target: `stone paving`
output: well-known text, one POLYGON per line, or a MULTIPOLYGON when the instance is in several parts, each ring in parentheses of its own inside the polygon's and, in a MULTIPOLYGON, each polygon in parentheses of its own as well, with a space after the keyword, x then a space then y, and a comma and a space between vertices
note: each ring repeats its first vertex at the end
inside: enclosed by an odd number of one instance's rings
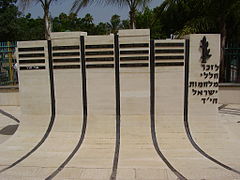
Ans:
MULTIPOLYGON (((168 180, 177 179, 158 156, 153 147, 150 134, 149 122, 149 117, 137 115, 129 115, 127 116, 122 116, 122 130, 119 165, 118 170, 117 179, 122 180, 168 180)), ((225 169, 206 159, 192 147, 187 138, 182 123, 182 117, 178 115, 170 116, 156 116, 157 126, 157 134, 160 147, 162 151, 175 168, 179 170, 182 174, 189 179, 198 180, 235 180, 240 179, 240 176, 225 169)), ((70 162, 54 179, 67 179, 98 180, 109 179, 111 172, 112 162, 114 151, 115 134, 114 129, 114 116, 90 116, 87 132, 83 145, 70 162), (100 120, 104 119, 104 123, 100 120)), ((0 174, 0 179, 6 180, 9 179, 43 179, 56 169, 72 150, 78 141, 81 124, 81 117, 67 116, 57 116, 57 120, 52 133, 43 145, 27 159, 18 165, 0 174)), ((210 155, 236 169, 240 169, 239 142, 240 133, 239 128, 239 116, 221 113, 219 113, 218 122, 209 122, 209 120, 196 119, 191 121, 191 126, 193 135, 198 144, 210 155)), ((1 144, 0 153, 1 154, 0 163, 2 168, 15 160, 26 152, 40 139, 47 124, 48 118, 35 116, 22 118, 19 107, 10 107, 6 106, 0 108, 10 113, 20 120, 20 127, 13 136, 0 135, 1 144), (31 124, 31 118, 39 120, 31 124), (29 123, 24 127, 24 123, 29 123)), ((16 123, 5 116, 1 115, 0 128, 16 123)), ((238 109, 239 105, 229 105, 224 108, 233 108, 238 109)))
MULTIPOLYGON (((177 180, 176 176, 166 165, 155 151, 151 136, 151 129, 149 109, 149 71, 141 69, 138 74, 125 70, 121 72, 121 140, 117 176, 116 180, 177 180)), ((240 175, 224 168, 206 158, 191 145, 186 134, 183 121, 183 73, 182 66, 157 70, 158 75, 156 79, 156 129, 157 139, 160 149, 172 166, 189 180, 240 180, 240 175)), ((83 143, 70 160, 53 179, 60 180, 109 180, 111 174, 115 148, 115 115, 114 70, 106 70, 100 73, 92 70, 88 70, 88 101, 89 109, 86 132, 83 143)), ((27 158, 13 167, 0 174, 0 180, 41 180, 46 178, 60 166, 73 151, 79 141, 82 129, 83 119, 81 112, 81 101, 80 94, 77 98, 72 92, 80 92, 80 87, 73 89, 68 93, 65 89, 61 89, 61 79, 56 77, 56 106, 57 112, 54 125, 45 142, 27 158), (65 100, 71 101, 75 98, 79 103, 74 110, 79 113, 66 113, 71 107, 64 104, 65 100), (65 111, 65 115, 60 113, 65 111)), ((188 119, 193 138, 204 151, 219 161, 239 171, 240 167, 240 128, 239 117, 240 105, 230 105, 222 106, 217 115, 197 114, 188 119)), ((8 106, 2 106, 1 109, 11 114, 20 120, 19 126, 14 135, 0 135, 0 170, 10 165, 27 153, 40 141, 47 129, 50 121, 50 115, 29 115, 22 113, 20 107, 8 106)), ((0 130, 9 125, 17 125, 18 123, 10 118, 0 114, 0 130)), ((66 84, 72 84, 70 75, 66 76, 58 72, 54 74, 65 77, 66 84)))

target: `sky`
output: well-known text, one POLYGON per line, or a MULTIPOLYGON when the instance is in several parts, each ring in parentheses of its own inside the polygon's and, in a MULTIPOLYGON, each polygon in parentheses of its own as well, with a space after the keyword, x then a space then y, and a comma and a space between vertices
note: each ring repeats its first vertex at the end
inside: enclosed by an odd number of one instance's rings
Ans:
MULTIPOLYGON (((127 19, 128 17, 128 11, 129 11, 128 7, 124 7, 120 8, 118 6, 114 6, 110 5, 111 6, 105 6, 100 4, 94 5, 96 4, 89 6, 79 11, 78 16, 80 17, 84 17, 86 13, 90 13, 93 17, 94 19, 94 23, 105 22, 111 21, 110 20, 111 16, 115 14, 121 15, 121 19, 127 19)), ((53 3, 50 9, 51 12, 51 16, 54 17, 58 16, 61 12, 68 14, 70 9, 73 2, 73 0, 57 0, 59 1, 53 3)), ((31 13, 34 18, 43 16, 43 12, 41 7, 40 4, 34 4, 34 3, 28 7, 24 12, 25 14, 30 13, 31 13)), ((149 5, 150 9, 160 5, 163 0, 152 0, 152 1, 149 5)))

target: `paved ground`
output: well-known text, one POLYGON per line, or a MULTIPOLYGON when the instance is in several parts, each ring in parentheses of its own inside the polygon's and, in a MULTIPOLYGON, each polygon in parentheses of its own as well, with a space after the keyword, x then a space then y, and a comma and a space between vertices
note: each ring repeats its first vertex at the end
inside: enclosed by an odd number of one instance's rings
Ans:
MULTIPOLYGON (((19 125, 19 123, 12 119, 7 116, 8 115, 1 114, 0 128, 0 144, 7 140, 8 139, 16 132, 17 128, 19 125)), ((15 114, 15 116, 21 117, 20 116, 20 108, 16 106, 4 106, 5 112, 9 112, 15 114)), ((0 112, 1 113, 1 110, 0 112)))
MULTIPOLYGON (((117 179, 144 180, 155 180, 159 179, 166 180, 177 179, 158 156, 153 147, 150 134, 149 122, 149 117, 132 115, 122 117, 122 132, 119 165, 117 179)), ((94 180, 109 179, 111 173, 112 161, 114 153, 115 136, 114 123, 115 116, 89 116, 86 138, 82 146, 70 162, 54 179, 69 179, 94 180)), ((182 117, 177 115, 173 116, 162 116, 157 117, 157 134, 160 147, 164 154, 176 169, 189 179, 224 180, 231 180, 240 179, 240 176, 225 169, 206 159, 192 147, 187 138, 181 121, 182 117)), ((58 166, 70 153, 76 144, 79 138, 79 132, 81 125, 81 117, 67 116, 58 116, 53 131, 45 143, 34 153, 24 161, 15 167, 6 171, 0 175, 0 179, 44 179, 54 171, 58 166)), ((240 169, 239 141, 240 133, 239 115, 231 114, 225 114, 224 111, 230 108, 240 112, 239 105, 228 105, 220 110, 218 122, 209 122, 201 120, 192 121, 191 125, 194 138, 203 149, 215 158, 236 169, 240 169)), ((31 118, 38 119, 37 124, 29 125, 22 129, 23 124, 32 122, 30 118, 21 119, 20 111, 19 107, 1 107, 4 111, 8 112, 16 117, 20 120, 20 127, 14 135, 0 135, 1 147, 0 151, 1 155, 1 168, 14 161, 30 149, 42 136, 47 124, 49 117, 36 116, 31 118)), ((8 117, 1 115, 0 125, 1 129, 9 125, 16 125, 17 123, 8 117)))
MULTIPOLYGON (((115 151, 115 114, 114 71, 110 70, 98 71, 88 70, 88 104, 89 110, 85 135, 82 145, 81 140, 82 127, 84 120, 81 114, 67 113, 70 115, 59 115, 72 108, 64 104, 64 99, 58 97, 75 98, 80 102, 75 107, 76 112, 81 112, 81 98, 64 90, 58 77, 64 74, 55 73, 56 93, 57 98, 56 105, 57 112, 52 129, 43 144, 37 149, 29 153, 34 146, 42 142, 41 140, 48 128, 51 117, 50 115, 25 115, 20 113, 20 107, 5 106, 0 108, 20 120, 19 126, 13 135, 2 135, 14 130, 13 126, 2 131, 1 130, 10 125, 19 125, 16 121, 0 113, 0 132, 6 132, 0 135, 0 171, 8 166, 14 166, 0 174, 0 180, 41 180, 50 176, 57 180, 106 180, 110 179, 115 151), (28 153, 29 156, 19 163, 16 161, 28 153), (52 174, 58 168, 56 173, 52 174), (63 166, 59 167, 64 162, 63 166)), ((142 69, 136 74, 124 69, 125 72, 121 72, 121 140, 117 176, 116 180, 176 180, 177 177, 162 160, 154 148, 151 136, 152 131, 149 110, 149 71, 142 69)), ((161 151, 171 165, 188 180, 240 180, 240 175, 224 168, 209 160, 193 147, 186 134, 183 121, 183 71, 179 68, 173 68, 174 73, 169 73, 169 69, 162 68, 158 73, 156 80, 156 138, 161 151)), ((240 122, 240 105, 223 105, 217 116, 212 116, 201 114, 189 117, 189 123, 193 138, 202 149, 217 160, 235 169, 240 171, 240 122)), ((73 84, 68 77, 67 83, 73 84)), ((80 91, 80 87, 76 91, 80 91)))

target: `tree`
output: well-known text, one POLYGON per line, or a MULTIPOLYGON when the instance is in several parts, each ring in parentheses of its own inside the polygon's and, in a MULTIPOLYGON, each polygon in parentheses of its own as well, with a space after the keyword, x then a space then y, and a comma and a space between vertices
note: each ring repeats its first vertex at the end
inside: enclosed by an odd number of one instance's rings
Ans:
POLYGON ((97 26, 96 24, 95 30, 95 34, 98 35, 106 35, 110 33, 109 26, 108 28, 108 23, 106 23, 100 22, 97 26))
POLYGON ((82 31, 86 32, 90 35, 105 35, 110 33, 108 25, 108 23, 105 23, 101 22, 97 25, 94 24, 93 21, 94 20, 91 14, 86 14, 85 17, 81 18, 77 17, 78 16, 74 13, 71 13, 68 15, 64 13, 62 13, 57 17, 56 17, 53 19, 52 24, 53 32, 57 32, 74 31, 82 31))
POLYGON ((19 9, 15 6, 16 0, 0 0, 0 37, 0 41, 15 41, 18 28, 17 30, 17 18, 20 14, 21 13, 17 10, 19 9))
MULTIPOLYGON (((231 21, 232 19, 235 15, 234 13, 239 12, 236 14, 239 14, 240 12, 240 1, 238 0, 230 0, 224 1, 226 0, 221 0, 215 1, 217 0, 211 0, 209 4, 208 3, 209 10, 207 16, 209 20, 213 22, 214 21, 217 26, 216 28, 221 35, 221 56, 220 60, 221 64, 221 69, 224 69, 225 65, 224 59, 224 55, 226 44, 227 41, 230 36, 231 32, 236 25, 237 24, 239 24, 240 20, 236 18, 234 18, 235 20, 235 22, 231 21)), ((222 72, 221 77, 222 80, 224 78, 224 74, 222 72)))
POLYGON ((85 7, 89 4, 98 3, 104 3, 107 5, 117 5, 120 7, 124 6, 128 6, 130 10, 129 12, 130 22, 130 28, 135 29, 136 27, 136 16, 137 8, 141 7, 145 8, 148 3, 152 1, 153 0, 75 0, 71 9, 71 11, 73 11, 77 13, 81 8, 85 7))
POLYGON ((75 13, 72 13, 68 15, 64 13, 61 13, 59 16, 54 18, 52 22, 52 28, 53 32, 58 32, 73 31, 77 31, 81 30, 79 28, 81 25, 80 20, 75 13))
POLYGON ((50 39, 51 26, 50 23, 50 13, 49 9, 51 4, 52 4, 53 1, 58 1, 56 0, 19 0, 21 5, 22 5, 23 9, 24 9, 29 5, 32 3, 40 3, 43 9, 44 13, 44 17, 43 17, 45 24, 45 39, 50 39))
POLYGON ((109 24, 108 22, 108 27, 111 31, 111 33, 116 33, 120 28, 121 30, 122 26, 120 16, 115 14, 115 15, 112 16, 110 22, 109 24))
MULTIPOLYGON (((187 0, 189 1, 183 0, 165 0, 159 8, 159 16, 163 17, 166 13, 173 14, 173 8, 181 10, 177 12, 185 12, 184 15, 175 16, 175 24, 179 18, 184 17, 185 19, 182 28, 176 29, 175 33, 181 36, 192 33, 221 33, 221 60, 220 58, 221 66, 222 71, 225 65, 224 62, 224 50, 226 46, 226 42, 235 34, 239 34, 239 27, 240 21, 239 17, 240 11, 240 0, 187 0)), ((224 74, 221 74, 221 79, 223 79, 224 74)))
POLYGON ((127 20, 122 20, 122 29, 129 29, 130 25, 130 23, 129 19, 125 19, 127 20))
MULTIPOLYGON (((165 0, 160 6, 155 8, 154 10, 154 14, 157 18, 157 21, 160 22, 161 26, 161 38, 165 38, 170 37, 171 34, 178 34, 178 33, 182 28, 183 30, 184 25, 189 21, 190 15, 191 10, 187 7, 186 2, 185 4, 183 0, 165 0)), ((190 1, 192 0, 188 0, 190 1)))
POLYGON ((85 17, 81 19, 81 31, 85 31, 86 32, 90 35, 94 35, 95 33, 95 24, 93 23, 93 19, 94 20, 92 15, 88 13, 88 14, 85 15, 85 17))
POLYGON ((31 18, 31 14, 27 14, 26 16, 22 16, 17 19, 17 23, 18 31, 16 32, 16 36, 17 36, 15 40, 21 41, 26 40, 40 40, 45 39, 44 32, 44 22, 42 18, 39 18, 35 19, 31 18))
POLYGON ((154 9, 150 9, 147 7, 146 7, 143 12, 137 12, 136 17, 136 27, 140 29, 145 29, 149 28, 151 33, 151 38, 159 38, 161 35, 162 27, 160 22, 160 18, 156 16, 155 10, 154 9))

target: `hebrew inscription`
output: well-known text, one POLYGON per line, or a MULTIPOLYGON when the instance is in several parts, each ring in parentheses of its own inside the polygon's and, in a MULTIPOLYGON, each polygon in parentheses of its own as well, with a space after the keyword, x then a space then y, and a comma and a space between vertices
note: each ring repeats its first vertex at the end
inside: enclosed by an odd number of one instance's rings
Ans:
POLYGON ((191 87, 191 92, 193 96, 199 96, 200 99, 203 104, 209 103, 216 104, 218 103, 218 98, 217 98, 219 83, 218 84, 219 75, 218 70, 219 72, 219 65, 215 64, 211 64, 205 65, 207 64, 202 64, 202 73, 199 75, 202 80, 203 81, 191 81, 189 84, 190 89, 191 87))
MULTIPOLYGON (((192 74, 194 74, 194 77, 190 78, 189 85, 189 92, 192 97, 198 102, 204 105, 209 104, 218 104, 218 97, 219 89, 218 91, 219 83, 219 60, 214 57, 213 54, 210 54, 211 50, 210 45, 210 43, 214 43, 212 41, 209 43, 205 35, 203 38, 199 39, 199 48, 198 53, 199 51, 199 56, 191 56, 195 58, 190 60, 192 60, 192 74)), ((216 52, 214 48, 213 51, 214 52, 216 52)), ((214 47, 215 46, 211 46, 213 49, 214 47)))

